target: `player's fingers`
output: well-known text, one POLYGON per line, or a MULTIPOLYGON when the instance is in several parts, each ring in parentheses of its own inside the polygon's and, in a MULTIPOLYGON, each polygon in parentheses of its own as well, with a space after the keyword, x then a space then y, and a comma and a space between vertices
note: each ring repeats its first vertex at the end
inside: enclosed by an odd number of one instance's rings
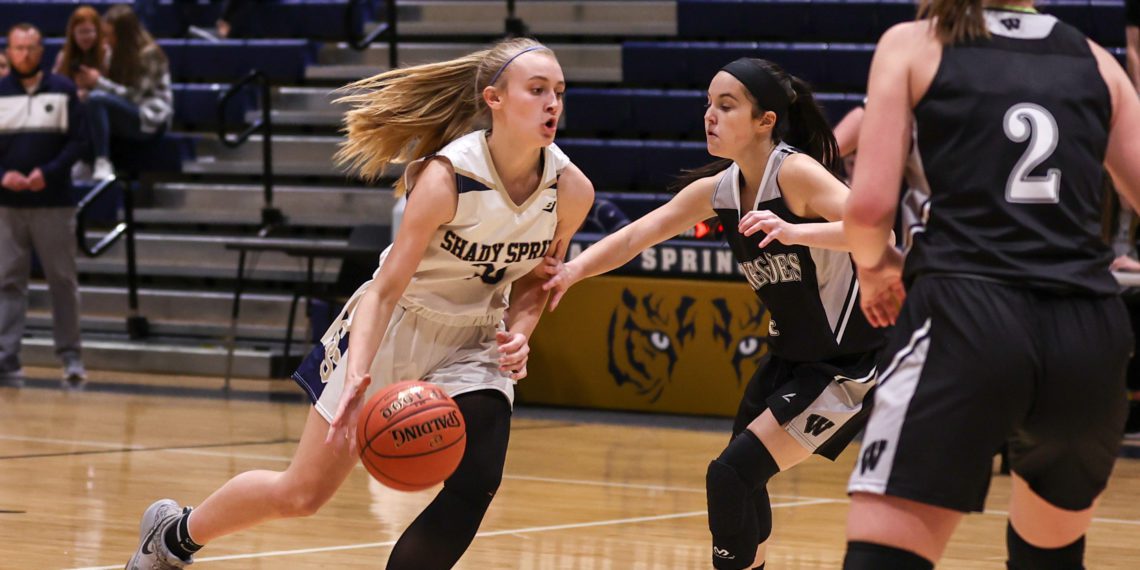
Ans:
POLYGON ((759 247, 765 247, 777 239, 781 233, 781 229, 775 229, 775 230, 768 232, 764 239, 760 242, 759 247))
POLYGON ((550 301, 549 311, 554 311, 557 307, 565 291, 566 290, 562 288, 557 288, 554 292, 550 301))
POLYGON ((518 365, 526 361, 529 353, 529 346, 524 346, 521 350, 503 355, 499 360, 501 369, 518 369, 518 365))
POLYGON ((878 309, 873 302, 866 302, 861 303, 863 311, 867 319, 869 324, 876 328, 881 328, 883 324, 880 318, 878 309))
POLYGON ((524 343, 518 346, 510 346, 504 345, 500 349, 500 362, 504 362, 509 361, 513 362, 526 357, 530 350, 527 344, 524 343))
POLYGON ((880 302, 876 303, 880 316, 880 321, 884 327, 894 325, 898 312, 900 306, 898 302, 891 291, 887 290, 880 298, 880 302))
POLYGON ((333 421, 331 422, 327 433, 325 443, 335 445, 340 433, 341 433, 344 413, 343 412, 343 406, 339 406, 337 413, 334 417, 333 421))
POLYGON ((895 296, 898 300, 900 306, 905 302, 907 295, 905 287, 900 280, 895 282, 892 286, 892 290, 895 296))
POLYGON ((517 370, 512 372, 511 377, 514 380, 521 380, 527 376, 527 370, 525 365, 517 370))
POLYGON ((871 309, 875 315, 875 326, 878 328, 889 326, 890 321, 882 307, 876 305, 871 309))
POLYGON ((511 357, 513 358, 500 360, 499 369, 504 372, 508 371, 513 372, 517 370, 526 360, 526 357, 511 357))
POLYGON ((761 230, 762 228, 759 221, 751 221, 746 224, 742 224, 740 231, 741 235, 750 236, 761 230))
POLYGON ((563 291, 569 287, 569 284, 566 277, 562 273, 558 273, 550 278, 542 284, 542 289, 546 291, 563 291))
POLYGON ((502 352, 506 354, 514 354, 524 350, 527 346, 527 339, 524 335, 518 334, 509 342, 501 346, 502 352))

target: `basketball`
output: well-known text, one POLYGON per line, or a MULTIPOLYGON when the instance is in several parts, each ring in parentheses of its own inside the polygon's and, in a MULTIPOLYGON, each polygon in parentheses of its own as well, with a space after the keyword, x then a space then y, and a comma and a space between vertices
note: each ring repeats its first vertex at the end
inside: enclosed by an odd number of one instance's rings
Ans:
POLYGON ((388 487, 403 491, 416 491, 429 488, 442 482, 454 472, 463 456, 466 442, 465 424, 461 413, 454 401, 440 388, 430 383, 418 381, 403 381, 387 387, 373 396, 362 409, 357 428, 357 437, 360 458, 367 471, 378 481, 388 487))

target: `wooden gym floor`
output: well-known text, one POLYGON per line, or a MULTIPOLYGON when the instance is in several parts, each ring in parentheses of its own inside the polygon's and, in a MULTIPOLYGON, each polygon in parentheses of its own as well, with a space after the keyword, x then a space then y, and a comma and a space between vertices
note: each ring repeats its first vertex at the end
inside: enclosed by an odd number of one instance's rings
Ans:
MULTIPOLYGON (((235 473, 256 468, 282 469, 289 460, 308 408, 304 404, 101 391, 98 386, 81 393, 61 393, 52 381, 21 388, 0 388, 0 569, 121 568, 136 547, 139 515, 152 500, 166 496, 193 505, 235 473)), ((675 421, 706 429, 661 427, 676 420, 642 417, 619 424, 608 414, 523 410, 516 416, 504 482, 478 536, 457 569, 662 569, 710 567, 703 482, 706 463, 725 444, 725 422, 675 421)), ((382 568, 392 543, 434 493, 404 494, 382 488, 359 469, 321 513, 309 519, 278 521, 215 542, 200 553, 197 568, 246 569, 382 568)), ((772 481, 775 528, 769 551, 769 569, 839 569, 843 555, 845 519, 848 507, 844 489, 856 452, 852 447, 834 464, 815 458, 772 481)), ((1089 535, 1087 565, 1091 569, 1140 567, 1140 460, 1121 458, 1089 535)), ((1003 568, 1008 478, 996 477, 992 486, 988 513, 965 519, 939 569, 1003 568)), ((208 392, 213 392, 217 382, 202 381, 208 392)))

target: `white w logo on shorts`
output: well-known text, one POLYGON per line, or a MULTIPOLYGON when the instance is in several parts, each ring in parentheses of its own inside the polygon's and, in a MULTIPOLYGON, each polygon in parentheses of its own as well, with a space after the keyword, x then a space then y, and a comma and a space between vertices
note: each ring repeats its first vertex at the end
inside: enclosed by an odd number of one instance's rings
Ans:
POLYGON ((714 545, 713 550, 714 556, 725 559, 733 559, 736 557, 728 551, 720 548, 714 545))

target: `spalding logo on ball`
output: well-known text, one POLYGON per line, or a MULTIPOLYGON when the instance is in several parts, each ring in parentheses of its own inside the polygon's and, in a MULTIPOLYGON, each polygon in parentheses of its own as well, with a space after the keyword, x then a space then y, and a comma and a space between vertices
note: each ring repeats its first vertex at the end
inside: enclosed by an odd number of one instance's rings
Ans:
POLYGON ((362 409, 357 428, 360 459, 369 473, 384 485, 401 491, 416 491, 429 488, 442 482, 454 472, 463 456, 466 442, 464 420, 455 402, 440 388, 432 384, 419 381, 403 381, 387 387, 373 396, 362 409))

